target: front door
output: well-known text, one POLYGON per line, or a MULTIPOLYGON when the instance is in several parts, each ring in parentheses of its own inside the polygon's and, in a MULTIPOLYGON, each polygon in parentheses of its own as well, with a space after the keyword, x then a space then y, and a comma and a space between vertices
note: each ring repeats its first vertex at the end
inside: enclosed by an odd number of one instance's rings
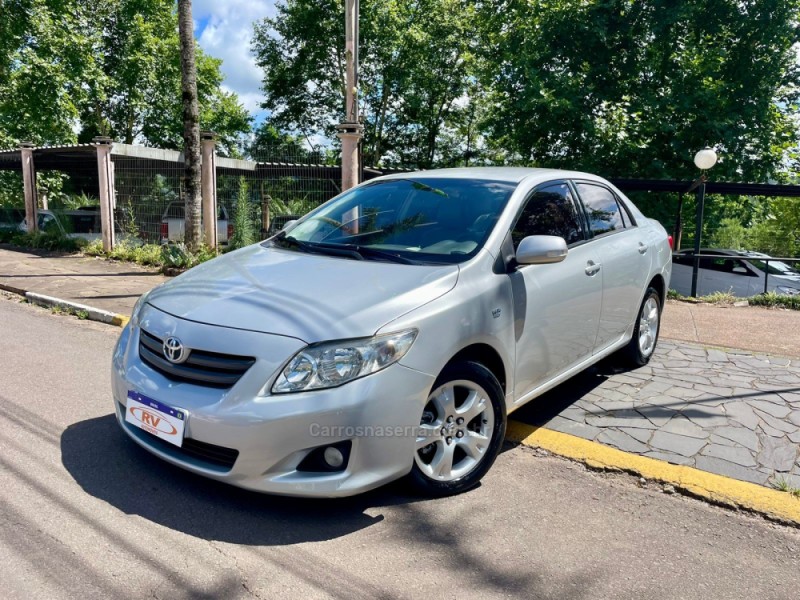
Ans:
POLYGON ((531 235, 556 235, 564 238, 568 245, 568 255, 562 262, 554 264, 521 266, 510 275, 514 297, 516 348, 515 398, 518 402, 527 394, 552 378, 591 356, 594 346, 600 317, 603 273, 599 268, 600 260, 591 244, 586 244, 583 221, 567 182, 552 182, 539 187, 532 193, 511 232, 515 250, 522 239, 531 235))

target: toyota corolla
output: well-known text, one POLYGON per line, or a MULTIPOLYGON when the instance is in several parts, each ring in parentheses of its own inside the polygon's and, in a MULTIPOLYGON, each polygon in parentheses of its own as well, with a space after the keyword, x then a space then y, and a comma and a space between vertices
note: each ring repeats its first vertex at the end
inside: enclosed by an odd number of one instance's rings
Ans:
POLYGON ((359 493, 402 477, 428 496, 454 494, 475 486, 491 467, 503 441, 508 414, 609 354, 631 366, 647 364, 655 348, 671 267, 670 243, 663 226, 645 216, 611 183, 587 173, 523 168, 475 168, 406 173, 379 178, 342 193, 266 240, 203 264, 140 297, 114 351, 112 375, 115 412, 122 430, 144 449, 189 471, 256 491, 301 496, 343 496, 359 493))

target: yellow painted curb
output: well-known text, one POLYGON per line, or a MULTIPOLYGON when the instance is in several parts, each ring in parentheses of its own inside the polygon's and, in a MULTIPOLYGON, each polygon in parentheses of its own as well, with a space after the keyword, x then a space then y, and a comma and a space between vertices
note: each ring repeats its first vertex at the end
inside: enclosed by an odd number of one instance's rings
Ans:
POLYGON ((663 461, 626 452, 574 436, 509 420, 506 438, 524 445, 541 448, 557 455, 579 461, 593 468, 630 472, 648 479, 670 484, 682 491, 718 504, 750 511, 784 522, 800 526, 800 500, 787 493, 700 470, 692 467, 671 464, 663 461))
POLYGON ((116 314, 112 319, 112 324, 121 327, 125 327, 131 319, 125 315, 116 314))

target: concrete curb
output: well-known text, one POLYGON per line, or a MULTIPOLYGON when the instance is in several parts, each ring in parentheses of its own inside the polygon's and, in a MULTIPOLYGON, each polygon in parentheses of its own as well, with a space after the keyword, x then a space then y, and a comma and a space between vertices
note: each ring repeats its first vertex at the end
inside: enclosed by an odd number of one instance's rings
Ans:
POLYGON ((575 460, 595 469, 625 472, 673 486, 677 492, 705 500, 718 505, 748 511, 782 523, 800 527, 800 500, 787 493, 686 466, 676 465, 663 461, 626 452, 578 437, 509 420, 506 438, 527 446, 542 448, 556 455, 575 460))
POLYGON ((124 327, 129 321, 129 317, 124 315, 114 313, 86 305, 24 290, 11 286, 0 284, 0 290, 4 290, 24 297, 30 303, 49 308, 54 307, 58 307, 73 312, 79 312, 86 313, 88 320, 92 320, 119 327, 124 327))

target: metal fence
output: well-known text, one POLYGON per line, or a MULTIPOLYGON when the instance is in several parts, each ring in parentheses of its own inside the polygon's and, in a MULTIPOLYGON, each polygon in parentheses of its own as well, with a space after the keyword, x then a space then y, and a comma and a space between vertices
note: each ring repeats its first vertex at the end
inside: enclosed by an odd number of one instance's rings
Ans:
POLYGON ((336 170, 323 166, 257 163, 252 171, 241 171, 217 168, 217 204, 235 226, 241 227, 244 222, 249 222, 256 237, 263 239, 283 226, 286 221, 302 216, 339 193, 340 189, 340 176, 336 170))
MULTIPOLYGON (((216 157, 216 180, 218 239, 224 246, 237 228, 248 228, 253 239, 264 239, 283 226, 286 221, 301 216, 339 193, 340 174, 338 167, 320 164, 269 163, 216 157)), ((112 152, 116 194, 115 217, 117 231, 127 237, 135 236, 147 243, 178 242, 183 237, 184 199, 182 180, 184 166, 179 153, 164 153, 159 159, 116 155, 112 152)), ((290 154, 276 147, 267 155, 286 157, 290 154)), ((308 153, 302 157, 306 159, 321 157, 308 153)))
POLYGON ((114 167, 115 195, 114 220, 119 239, 129 239, 136 238, 146 243, 160 243, 166 239, 163 223, 167 217, 183 217, 184 198, 182 190, 183 163, 152 160, 135 157, 111 155, 114 167))

